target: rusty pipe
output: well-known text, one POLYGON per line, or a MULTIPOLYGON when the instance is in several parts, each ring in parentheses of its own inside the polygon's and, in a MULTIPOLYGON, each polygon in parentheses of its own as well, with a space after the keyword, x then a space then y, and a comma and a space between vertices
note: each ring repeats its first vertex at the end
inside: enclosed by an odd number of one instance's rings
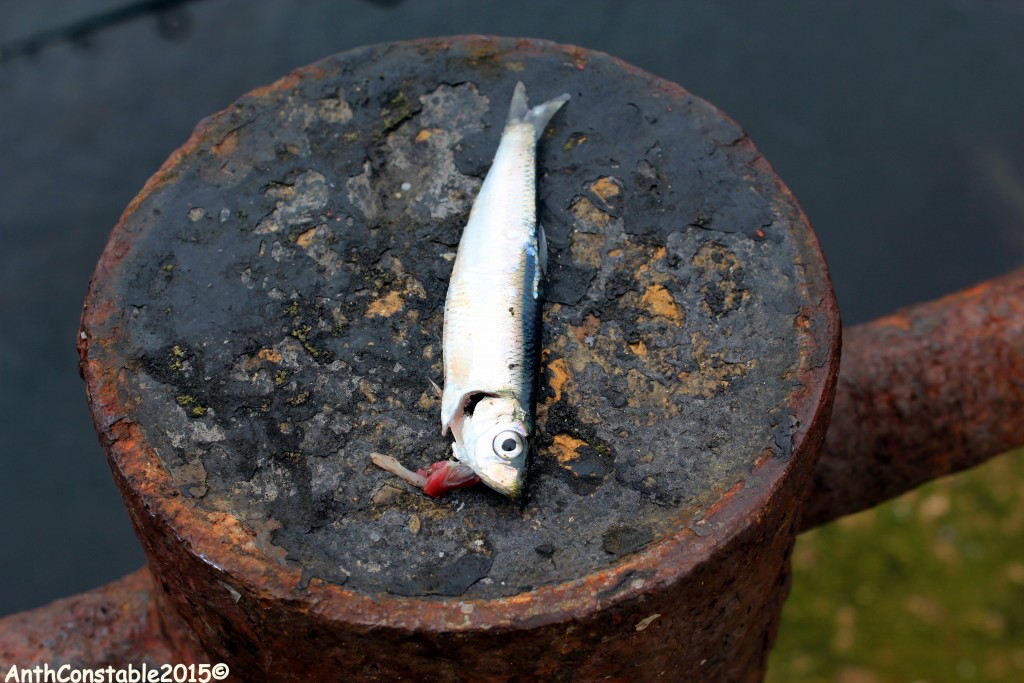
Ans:
POLYGON ((1024 443, 1024 267, 1008 274, 927 303, 910 306, 882 318, 844 330, 844 345, 833 415, 801 526, 803 531, 888 500, 933 479, 966 469, 1024 443))
POLYGON ((154 597, 155 587, 148 567, 144 567, 113 582, 89 591, 0 619, 0 676, 7 677, 10 666, 29 667, 48 665, 54 670, 66 664, 74 668, 121 667, 146 663, 152 665, 181 660, 165 635, 154 597))

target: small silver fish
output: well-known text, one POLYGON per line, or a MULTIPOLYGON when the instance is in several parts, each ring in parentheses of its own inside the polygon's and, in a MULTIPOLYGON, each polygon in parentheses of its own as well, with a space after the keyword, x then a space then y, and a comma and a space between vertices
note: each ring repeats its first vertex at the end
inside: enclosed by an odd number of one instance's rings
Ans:
POLYGON ((476 199, 461 238, 446 298, 443 335, 444 383, 441 405, 441 434, 453 433, 453 455, 490 487, 514 499, 521 495, 534 427, 535 385, 538 364, 542 277, 546 258, 546 242, 536 214, 536 146, 549 121, 570 96, 565 93, 530 109, 523 83, 516 85, 497 152, 476 199))
POLYGON ((521 496, 533 434, 541 304, 541 289, 547 245, 536 215, 536 145, 549 121, 570 96, 566 93, 530 109, 523 83, 516 84, 497 152, 473 206, 460 241, 446 297, 443 334, 444 384, 441 399, 441 434, 452 432, 454 460, 441 461, 424 470, 410 471, 389 455, 371 453, 372 461, 434 497, 481 481, 512 499, 521 496))

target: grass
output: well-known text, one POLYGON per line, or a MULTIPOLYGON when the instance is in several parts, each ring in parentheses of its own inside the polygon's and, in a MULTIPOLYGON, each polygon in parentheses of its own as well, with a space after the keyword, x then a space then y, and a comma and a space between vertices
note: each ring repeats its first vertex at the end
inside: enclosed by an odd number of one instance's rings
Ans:
POLYGON ((966 473, 933 482, 884 505, 840 520, 801 536, 794 552, 794 587, 785 608, 779 637, 769 662, 768 683, 957 683, 961 681, 1018 683, 1024 680, 1024 449, 1019 449, 966 473))

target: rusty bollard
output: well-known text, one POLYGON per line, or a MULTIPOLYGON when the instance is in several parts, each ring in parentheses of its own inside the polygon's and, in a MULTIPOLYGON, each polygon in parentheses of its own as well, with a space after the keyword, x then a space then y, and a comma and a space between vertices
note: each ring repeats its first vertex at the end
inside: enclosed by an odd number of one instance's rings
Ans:
MULTIPOLYGON (((839 321, 828 275, 813 232, 795 201, 740 129, 717 109, 679 88, 600 53, 533 40, 463 37, 368 47, 329 58, 252 93, 204 123, 145 186, 116 227, 90 286, 79 347, 95 424, 149 562, 148 568, 97 591, 0 621, 0 662, 92 665, 149 662, 225 662, 237 680, 622 680, 760 681, 789 584, 789 554, 798 531, 1024 441, 1019 426, 988 439, 992 429, 958 430, 965 459, 932 450, 896 485, 866 437, 832 439, 817 472, 839 367, 839 321), (437 402, 428 380, 440 378, 439 340, 445 288, 461 226, 495 147, 512 88, 521 79, 536 101, 567 90, 574 98, 548 129, 539 152, 539 203, 551 250, 545 311, 538 450, 522 507, 478 487, 432 502, 369 464, 370 451, 391 452, 418 466, 445 456, 448 445, 437 435, 437 402), (853 495, 832 477, 842 470, 877 484, 870 494, 853 495)), ((841 403, 857 420, 889 377, 912 383, 919 368, 905 364, 882 380, 869 350, 875 331, 931 339, 924 317, 911 311, 852 334, 854 366, 844 366, 841 403)), ((940 304, 928 318, 988 307, 1003 314, 1003 336, 984 334, 1019 374, 1020 276, 992 286, 989 298, 940 304)), ((933 358, 952 383, 970 357, 943 355, 933 338, 933 358)), ((900 429, 879 419, 870 429, 900 429)))

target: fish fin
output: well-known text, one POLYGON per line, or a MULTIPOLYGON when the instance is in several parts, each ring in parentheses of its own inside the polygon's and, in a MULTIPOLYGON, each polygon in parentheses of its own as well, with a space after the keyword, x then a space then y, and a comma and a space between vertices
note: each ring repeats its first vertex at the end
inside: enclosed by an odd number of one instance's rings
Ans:
POLYGON ((524 121, 529 109, 525 86, 520 80, 515 86, 510 106, 506 125, 524 121))
POLYGON ((570 98, 569 93, 564 93, 543 103, 530 108, 528 102, 524 85, 521 81, 516 84, 513 95, 506 124, 527 123, 533 127, 535 139, 539 140, 544 130, 554 115, 570 98))
POLYGON ((453 437, 458 444, 463 444, 463 424, 469 417, 465 412, 466 404, 475 391, 465 391, 460 393, 450 392, 442 397, 441 411, 442 415, 441 428, 442 436, 448 435, 449 429, 453 437))
POLYGON ((542 225, 538 223, 538 260, 541 274, 545 276, 547 275, 547 267, 548 249, 546 233, 542 225))
POLYGON ((465 401, 468 392, 462 391, 458 391, 451 383, 446 382, 441 399, 441 435, 445 437, 451 429, 457 440, 461 441, 461 430, 457 425, 453 425, 461 415, 465 401))
POLYGON ((468 419, 476 400, 488 396, 497 396, 494 392, 484 388, 476 388, 462 389, 446 384, 441 401, 441 432, 442 436, 446 435, 450 429, 457 442, 462 443, 463 422, 468 419))
POLYGON ((452 453, 455 459, 466 464, 469 459, 467 450, 463 444, 457 441, 453 441, 452 445, 452 453))

